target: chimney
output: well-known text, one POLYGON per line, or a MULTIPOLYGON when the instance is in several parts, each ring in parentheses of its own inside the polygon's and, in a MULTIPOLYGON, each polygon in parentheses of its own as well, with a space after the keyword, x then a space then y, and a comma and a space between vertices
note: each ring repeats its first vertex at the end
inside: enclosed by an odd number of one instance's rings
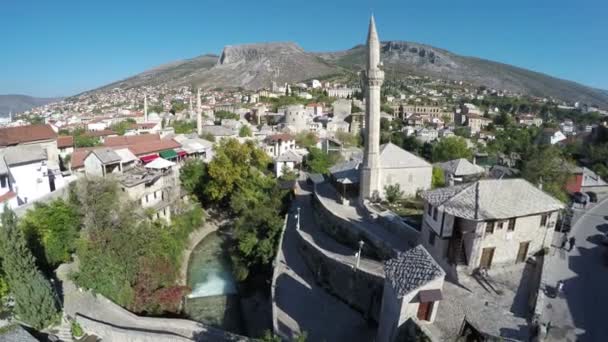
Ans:
POLYGON ((147 99, 147 95, 144 95, 144 123, 147 123, 148 121, 148 108, 147 99))
POLYGON ((453 186, 455 185, 454 176, 454 175, 450 173, 448 176, 448 184, 449 186, 453 186))
POLYGON ((543 181, 541 176, 539 179, 538 188, 541 190, 543 190, 543 181))

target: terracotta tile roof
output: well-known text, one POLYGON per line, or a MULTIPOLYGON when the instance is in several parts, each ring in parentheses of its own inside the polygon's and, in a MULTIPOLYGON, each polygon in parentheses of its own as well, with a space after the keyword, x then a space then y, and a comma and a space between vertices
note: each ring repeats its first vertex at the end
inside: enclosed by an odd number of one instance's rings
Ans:
POLYGON ((57 135, 50 125, 47 124, 43 125, 33 125, 2 128, 0 130, 0 146, 7 146, 30 142, 56 139, 57 135))
POLYGON ((160 136, 157 134, 142 134, 144 135, 123 136, 109 137, 105 139, 104 145, 109 147, 120 146, 128 146, 146 142, 152 142, 160 140, 160 136))
POLYGON ((84 160, 88 154, 94 148, 90 148, 86 147, 88 148, 76 148, 72 153, 70 162, 71 164, 71 169, 78 169, 84 166, 84 160))
POLYGON ((135 144, 128 147, 130 151, 137 156, 153 153, 157 153, 165 150, 179 148, 181 147, 181 144, 172 139, 161 139, 157 141, 152 141, 135 144))
POLYGON ((2 195, 0 195, 0 203, 4 203, 4 202, 9 200, 17 196, 17 195, 15 192, 11 191, 8 192, 2 195))
POLYGON ((61 149, 62 148, 73 147, 74 145, 74 140, 73 136, 58 136, 57 139, 57 147, 61 149))
POLYGON ((87 131, 85 134, 85 135, 93 137, 99 137, 106 136, 117 135, 117 133, 111 130, 109 130, 103 129, 105 130, 93 131, 87 131))
POLYGON ((272 142, 279 141, 288 141, 296 139, 291 135, 286 133, 279 133, 281 134, 277 134, 270 136, 267 137, 267 141, 272 142))

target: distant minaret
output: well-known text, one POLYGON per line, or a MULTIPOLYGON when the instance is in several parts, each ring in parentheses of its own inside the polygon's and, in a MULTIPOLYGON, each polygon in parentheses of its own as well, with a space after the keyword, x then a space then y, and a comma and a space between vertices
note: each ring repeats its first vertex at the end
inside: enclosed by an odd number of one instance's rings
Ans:
POLYGON ((193 100, 191 95, 190 94, 189 101, 189 118, 191 119, 194 113, 193 106, 193 100))
POLYGON ((202 112, 201 99, 200 88, 197 88, 197 132, 199 136, 202 135, 202 112))
POLYGON ((384 72, 379 68, 380 62, 380 43, 376 29, 374 17, 372 16, 370 21, 367 42, 367 63, 366 70, 362 72, 363 82, 366 89, 365 93, 366 99, 365 134, 365 148, 360 180, 360 203, 381 193, 379 156, 380 128, 381 86, 384 79, 384 72))
POLYGON ((144 123, 147 123, 148 121, 148 108, 147 99, 147 95, 144 95, 144 123))

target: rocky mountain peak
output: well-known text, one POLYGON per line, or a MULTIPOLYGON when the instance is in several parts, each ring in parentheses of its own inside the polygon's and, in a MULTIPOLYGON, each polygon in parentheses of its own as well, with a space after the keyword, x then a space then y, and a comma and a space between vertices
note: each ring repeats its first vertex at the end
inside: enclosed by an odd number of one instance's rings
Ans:
POLYGON ((276 57, 280 55, 305 53, 303 49, 298 45, 292 42, 272 42, 270 43, 261 43, 237 45, 229 45, 225 47, 218 61, 218 65, 222 65, 246 62, 257 62, 272 57, 276 57))

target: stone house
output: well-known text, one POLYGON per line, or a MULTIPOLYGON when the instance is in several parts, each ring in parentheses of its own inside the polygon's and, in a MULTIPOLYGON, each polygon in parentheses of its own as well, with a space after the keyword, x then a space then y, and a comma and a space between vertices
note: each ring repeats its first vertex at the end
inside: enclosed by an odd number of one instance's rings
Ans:
POLYGON ((295 137, 289 134, 285 133, 280 133, 269 136, 264 140, 265 144, 264 149, 269 156, 273 158, 276 158, 288 151, 292 151, 296 149, 296 144, 295 137))
POLYGON ((486 127, 493 121, 480 115, 474 114, 467 114, 466 119, 466 124, 469 128, 471 134, 476 134, 483 130, 486 127))
POLYGON ((114 173, 122 173, 122 158, 112 148, 100 148, 90 151, 84 160, 84 166, 85 174, 101 177, 114 173))
POLYGON ((126 193, 130 199, 139 202, 142 208, 146 210, 152 210, 154 219, 164 219, 170 222, 172 212, 176 203, 180 198, 179 172, 175 171, 176 164, 162 158, 158 158, 143 167, 134 167, 126 171, 120 175, 119 180, 122 191, 126 193))
POLYGON ((508 179, 500 180, 488 179, 466 184, 426 191, 421 195, 425 203, 421 237, 423 244, 448 273, 460 270, 470 273, 479 268, 489 269, 495 265, 510 265, 523 262, 531 255, 550 245, 559 210, 565 208, 562 203, 523 179, 508 179))
POLYGON ((463 158, 452 160, 446 162, 440 163, 435 164, 435 166, 443 170, 445 179, 445 184, 459 183, 463 183, 478 179, 484 174, 485 170, 483 167, 474 164, 463 158))
POLYGON ((406 332, 405 325, 411 319, 419 325, 432 324, 439 309, 440 302, 443 298, 442 291, 445 275, 444 271, 423 246, 419 245, 400 254, 395 258, 385 261, 384 266, 385 279, 378 333, 376 341, 383 342, 404 340, 406 332))

